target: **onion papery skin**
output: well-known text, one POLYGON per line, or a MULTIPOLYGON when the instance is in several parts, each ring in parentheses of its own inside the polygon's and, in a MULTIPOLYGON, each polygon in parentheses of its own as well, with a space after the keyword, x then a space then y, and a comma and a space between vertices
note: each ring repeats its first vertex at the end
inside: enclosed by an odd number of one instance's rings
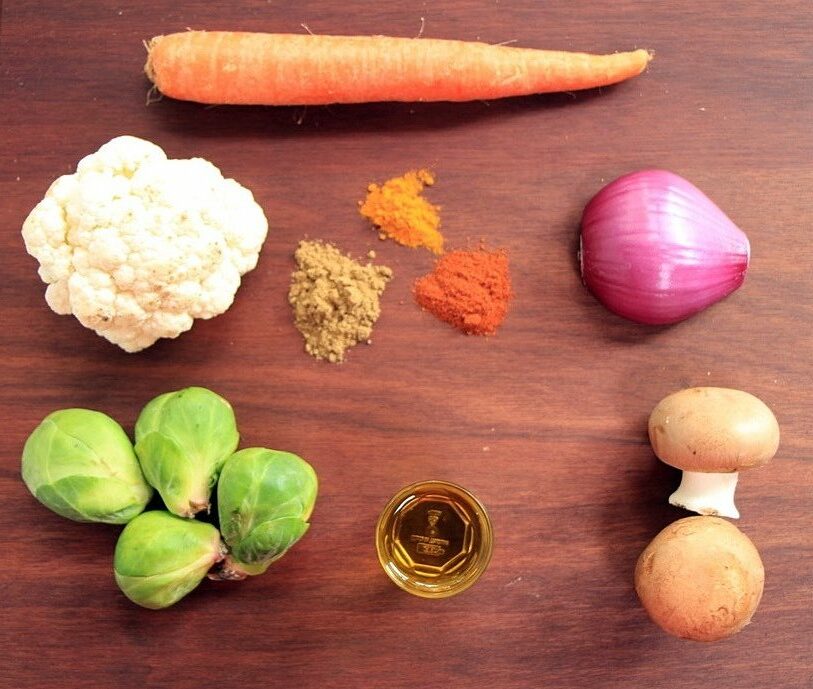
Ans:
POLYGON ((719 301, 736 290, 743 284, 750 260, 750 245, 747 237, 705 194, 684 178, 665 170, 643 170, 622 176, 604 187, 585 207, 581 223, 580 260, 583 281, 600 302, 617 315, 642 324, 661 325, 677 323, 719 301))

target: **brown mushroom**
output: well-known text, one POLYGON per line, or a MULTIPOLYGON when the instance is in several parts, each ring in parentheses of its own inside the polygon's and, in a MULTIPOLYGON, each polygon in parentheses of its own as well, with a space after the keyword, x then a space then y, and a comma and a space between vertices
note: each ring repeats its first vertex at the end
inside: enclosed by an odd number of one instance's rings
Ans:
POLYGON ((685 389, 667 396, 656 405, 649 418, 649 439, 656 454, 663 462, 684 471, 680 487, 668 498, 671 504, 702 514, 739 518, 739 513, 734 503, 734 494, 739 472, 766 464, 777 452, 779 441, 779 426, 773 413, 759 398, 739 390, 711 386, 685 389))
POLYGON ((759 553, 749 538, 731 523, 717 517, 695 516, 678 520, 661 531, 639 556, 635 571, 635 587, 642 604, 653 621, 666 631, 678 637, 700 641, 714 641, 734 635, 750 622, 762 596, 764 581, 764 569, 759 553))

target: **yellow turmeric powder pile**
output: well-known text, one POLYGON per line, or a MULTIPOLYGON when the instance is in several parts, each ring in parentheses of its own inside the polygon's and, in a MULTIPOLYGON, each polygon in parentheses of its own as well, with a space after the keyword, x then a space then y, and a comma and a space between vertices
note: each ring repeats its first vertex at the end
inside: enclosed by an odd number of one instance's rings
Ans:
POLYGON ((431 172, 423 169, 408 172, 402 176, 388 180, 382 185, 371 183, 368 187, 368 191, 365 201, 360 202, 360 212, 376 226, 382 239, 388 237, 407 247, 425 247, 437 254, 443 253, 443 237, 439 230, 440 222, 439 212, 441 207, 432 204, 420 195, 425 186, 431 186, 435 180, 431 172))

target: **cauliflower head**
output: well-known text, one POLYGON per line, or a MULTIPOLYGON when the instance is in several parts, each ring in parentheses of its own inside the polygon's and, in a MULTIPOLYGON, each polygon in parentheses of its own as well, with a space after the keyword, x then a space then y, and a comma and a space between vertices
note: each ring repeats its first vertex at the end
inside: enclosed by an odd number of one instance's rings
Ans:
POLYGON ((212 318, 230 308, 243 275, 254 268, 267 233, 267 219, 250 191, 232 179, 225 179, 217 167, 202 158, 169 159, 159 146, 130 135, 114 138, 79 162, 76 173, 59 177, 25 220, 22 231, 27 251, 40 262, 39 275, 47 285, 45 299, 56 314, 73 314, 83 325, 129 352, 138 352, 161 338, 173 338, 191 328, 195 318, 212 318))

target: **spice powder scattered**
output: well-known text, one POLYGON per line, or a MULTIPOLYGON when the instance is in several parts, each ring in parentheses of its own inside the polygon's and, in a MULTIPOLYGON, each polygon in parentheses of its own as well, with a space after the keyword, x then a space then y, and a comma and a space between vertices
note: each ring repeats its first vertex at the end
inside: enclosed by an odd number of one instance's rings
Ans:
POLYGON ((432 273, 417 280, 414 287, 415 299, 420 306, 436 316, 468 334, 493 335, 505 318, 512 294, 507 255, 504 251, 480 248, 473 250, 458 250, 446 254, 438 260, 432 273))
POLYGON ((343 254, 333 245, 320 241, 300 241, 294 255, 298 268, 292 275, 288 298, 293 310, 295 325, 304 337, 306 351, 316 358, 338 363, 343 361, 346 350, 363 341, 369 343, 373 327, 380 314, 379 298, 392 276, 392 272, 388 267, 369 264, 363 265, 343 254))
POLYGON ((421 195, 425 186, 431 186, 435 180, 431 172, 423 169, 408 172, 402 176, 391 179, 380 185, 373 183, 368 186, 368 191, 365 201, 360 202, 360 212, 376 226, 382 239, 388 237, 403 245, 410 247, 425 247, 437 254, 443 253, 443 237, 439 230, 440 224, 440 207, 432 204, 421 195))

